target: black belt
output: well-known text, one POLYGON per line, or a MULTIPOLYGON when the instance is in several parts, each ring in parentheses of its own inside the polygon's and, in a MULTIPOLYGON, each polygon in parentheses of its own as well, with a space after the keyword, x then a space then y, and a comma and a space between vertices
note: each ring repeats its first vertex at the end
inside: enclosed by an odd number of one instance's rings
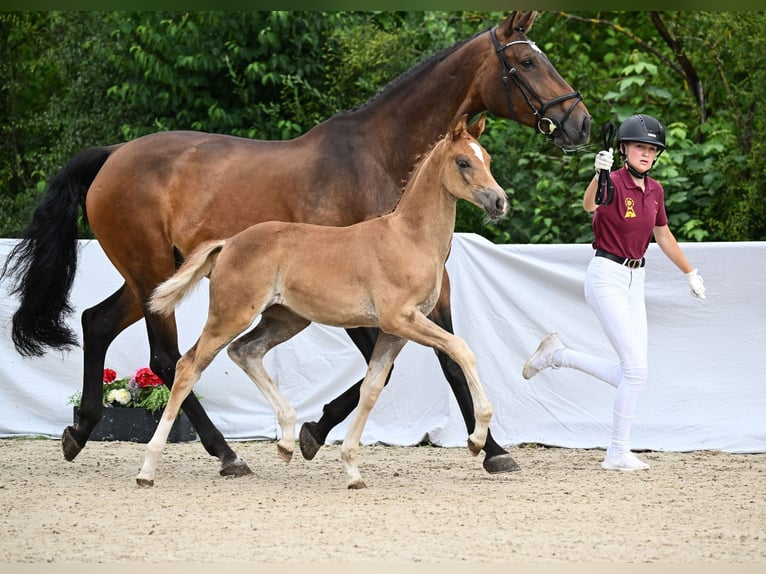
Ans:
POLYGON ((601 257, 603 257, 618 263, 625 266, 629 268, 639 268, 645 266, 645 258, 637 259, 626 258, 615 255, 609 252, 605 251, 601 249, 597 249, 595 255, 601 257))

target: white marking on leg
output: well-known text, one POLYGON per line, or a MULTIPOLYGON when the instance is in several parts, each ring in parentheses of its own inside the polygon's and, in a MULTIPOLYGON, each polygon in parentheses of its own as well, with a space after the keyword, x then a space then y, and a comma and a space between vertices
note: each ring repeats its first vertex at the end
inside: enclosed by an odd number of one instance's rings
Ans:
POLYGON ((176 417, 178 413, 178 409, 174 409, 173 412, 169 412, 169 403, 165 409, 156 430, 148 444, 143 465, 137 477, 137 481, 146 483, 146 487, 153 484, 156 468, 167 441, 170 432, 176 417))
POLYGON ((348 429, 341 447, 341 455, 349 480, 347 484, 349 488, 362 488, 366 486, 362 478, 357 465, 357 459, 358 447, 365 424, 384 386, 386 379, 395 359, 407 341, 396 336, 390 335, 381 331, 375 346, 369 363, 367 372, 360 388, 360 397, 355 415, 348 429))

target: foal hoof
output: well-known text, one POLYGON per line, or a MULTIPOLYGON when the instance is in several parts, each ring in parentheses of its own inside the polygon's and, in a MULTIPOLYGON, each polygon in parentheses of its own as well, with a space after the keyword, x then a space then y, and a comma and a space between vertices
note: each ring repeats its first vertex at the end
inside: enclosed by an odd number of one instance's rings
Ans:
POLYGON ((67 426, 62 434, 61 441, 64 458, 68 461, 73 461, 83 448, 74 437, 74 428, 71 426, 67 426))
POLYGON ((359 480, 354 482, 350 482, 348 485, 348 489, 353 490, 358 490, 365 489, 368 487, 367 486, 363 480, 359 480))
POLYGON ((505 453, 505 454, 498 455, 491 457, 486 457, 483 463, 483 466, 486 471, 491 474, 496 474, 517 471, 521 470, 520 466, 515 461, 510 454, 505 453))
POLYGON ((291 460, 293 455, 293 451, 286 448, 282 445, 278 444, 278 455, 284 462, 289 463, 291 460))
POLYGON ((241 477, 254 474, 252 471, 243 459, 237 458, 233 462, 223 463, 219 473, 222 476, 241 477))
POLYGON ((299 435, 299 446, 303 457, 307 460, 312 460, 322 446, 323 441, 319 436, 317 429, 318 425, 313 422, 306 422, 301 427, 299 435))
POLYGON ((137 485, 144 488, 153 487, 154 483, 154 480, 152 480, 141 478, 136 478, 137 485))

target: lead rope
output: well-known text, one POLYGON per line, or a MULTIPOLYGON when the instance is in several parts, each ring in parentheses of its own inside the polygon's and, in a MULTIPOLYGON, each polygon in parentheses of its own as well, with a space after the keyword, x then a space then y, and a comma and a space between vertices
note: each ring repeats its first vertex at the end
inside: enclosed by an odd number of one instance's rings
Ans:
MULTIPOLYGON (((610 175, 610 171, 602 169, 599 172, 598 186, 594 202, 598 205, 608 205, 614 200, 614 187, 610 175)), ((613 147, 613 143, 615 128, 614 124, 610 122, 606 122, 602 127, 601 134, 603 140, 604 150, 608 150, 613 147)))

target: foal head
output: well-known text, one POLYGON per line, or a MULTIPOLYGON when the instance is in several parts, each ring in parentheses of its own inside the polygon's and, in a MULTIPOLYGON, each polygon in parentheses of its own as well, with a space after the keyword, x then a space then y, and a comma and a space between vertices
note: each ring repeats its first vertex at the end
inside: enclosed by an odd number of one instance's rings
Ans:
POLYGON ((464 115, 453 124, 443 140, 438 145, 444 146, 442 153, 449 154, 444 163, 444 173, 443 182, 448 192, 456 198, 462 198, 483 209, 490 219, 498 219, 508 211, 508 203, 505 191, 495 180, 490 170, 491 158, 485 149, 479 144, 478 139, 485 127, 485 118, 483 114, 479 120, 468 126, 467 121, 468 117, 464 115))

